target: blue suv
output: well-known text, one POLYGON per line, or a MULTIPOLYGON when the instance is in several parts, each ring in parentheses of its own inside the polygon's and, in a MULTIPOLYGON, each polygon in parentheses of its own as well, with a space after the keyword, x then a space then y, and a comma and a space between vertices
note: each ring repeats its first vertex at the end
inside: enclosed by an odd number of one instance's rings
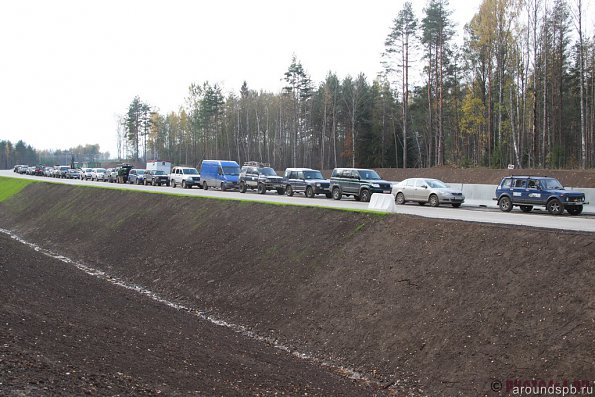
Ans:
POLYGON ((531 212, 534 206, 545 206, 549 213, 553 215, 561 215, 565 210, 572 215, 578 215, 582 213, 583 207, 586 203, 584 193, 565 190, 557 179, 550 177, 520 176, 511 176, 503 178, 496 190, 496 199, 499 207, 502 211, 507 212, 511 211, 514 206, 519 206, 523 212, 531 212))

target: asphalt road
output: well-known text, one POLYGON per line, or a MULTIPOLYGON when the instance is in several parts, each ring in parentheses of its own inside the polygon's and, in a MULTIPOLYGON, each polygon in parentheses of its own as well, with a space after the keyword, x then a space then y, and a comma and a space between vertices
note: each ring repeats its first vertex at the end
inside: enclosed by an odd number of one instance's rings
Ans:
MULTIPOLYGON (((471 222, 490 223, 552 229, 591 232, 595 232, 595 216, 587 214, 576 216, 571 216, 566 213, 560 216, 553 216, 544 211, 536 211, 526 214, 515 208, 511 213, 505 213, 495 209, 464 205, 457 209, 445 206, 435 208, 414 204, 397 206, 396 213, 413 215, 439 219, 450 219, 471 222)), ((357 202, 351 198, 344 198, 338 201, 321 196, 311 199, 299 194, 291 197, 270 192, 264 195, 257 194, 254 190, 243 193, 232 191, 222 191, 211 189, 207 191, 195 188, 190 189, 174 188, 161 186, 125 185, 111 183, 60 179, 15 174, 12 170, 0 170, 0 176, 23 178, 51 182, 75 185, 96 186, 103 186, 112 188, 156 192, 173 192, 188 195, 277 203, 307 206, 314 206, 338 209, 349 209, 364 210, 368 209, 368 203, 357 202)))

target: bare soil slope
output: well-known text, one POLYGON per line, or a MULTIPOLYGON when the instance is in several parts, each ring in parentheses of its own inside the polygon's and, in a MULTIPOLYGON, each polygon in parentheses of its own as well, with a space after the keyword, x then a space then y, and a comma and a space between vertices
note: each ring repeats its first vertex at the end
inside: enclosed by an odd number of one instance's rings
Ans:
POLYGON ((190 198, 42 184, 34 184, 0 206, 0 227, 8 228, 30 240, 152 289, 180 302, 204 309, 222 318, 250 327, 261 335, 273 337, 294 348, 364 372, 395 389, 432 395, 491 395, 490 384, 494 379, 591 379, 593 372, 592 346, 595 335, 592 324, 594 315, 593 272, 595 265, 595 235, 425 219, 400 215, 383 216, 321 209, 190 198))

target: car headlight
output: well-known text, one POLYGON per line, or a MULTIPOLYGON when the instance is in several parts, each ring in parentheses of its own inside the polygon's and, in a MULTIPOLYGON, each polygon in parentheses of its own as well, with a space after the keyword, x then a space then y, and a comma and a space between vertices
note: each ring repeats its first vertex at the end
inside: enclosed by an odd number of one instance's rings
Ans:
POLYGON ((320 183, 316 183, 315 185, 316 187, 320 187, 322 185, 320 183))
POLYGON ((380 186, 380 184, 376 183, 372 183, 371 186, 377 188, 381 187, 380 186))

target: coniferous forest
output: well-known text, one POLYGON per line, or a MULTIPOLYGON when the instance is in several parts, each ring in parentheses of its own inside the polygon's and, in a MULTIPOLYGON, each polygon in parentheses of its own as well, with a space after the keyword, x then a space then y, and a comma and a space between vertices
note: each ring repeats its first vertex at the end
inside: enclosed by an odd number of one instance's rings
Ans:
POLYGON ((331 71, 322 82, 313 82, 297 56, 288 61, 288 70, 283 74, 284 88, 280 93, 265 92, 245 82, 238 91, 227 93, 216 82, 192 82, 178 111, 165 114, 136 96, 117 126, 118 157, 124 159, 167 159, 175 163, 196 166, 204 159, 232 159, 241 163, 248 160, 268 162, 278 169, 291 166, 305 166, 322 169, 344 166, 375 167, 428 167, 440 165, 503 167, 513 163, 517 168, 592 168, 595 164, 595 37, 585 35, 585 4, 580 0, 484 0, 475 16, 465 24, 463 39, 455 37, 448 0, 429 0, 421 15, 415 15, 409 1, 396 15, 385 41, 378 76, 338 76, 331 71))

